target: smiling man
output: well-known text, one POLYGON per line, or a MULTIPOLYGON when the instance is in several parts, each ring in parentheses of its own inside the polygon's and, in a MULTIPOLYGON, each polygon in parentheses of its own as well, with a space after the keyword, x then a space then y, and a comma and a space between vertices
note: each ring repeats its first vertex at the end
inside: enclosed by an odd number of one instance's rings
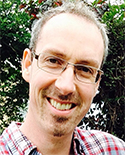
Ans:
POLYGON ((30 45, 29 49, 24 50, 22 65, 22 73, 23 77, 29 84, 29 106, 27 115, 23 124, 17 123, 13 123, 6 129, 1 137, 0 144, 0 154, 29 155, 72 155, 97 155, 112 154, 123 155, 125 152, 125 145, 123 141, 109 134, 98 131, 84 131, 77 127, 77 125, 86 114, 90 107, 99 85, 103 71, 101 69, 103 63, 106 57, 108 48, 108 40, 105 28, 98 20, 93 12, 82 2, 75 3, 65 3, 60 7, 48 11, 36 22, 32 30, 30 45))

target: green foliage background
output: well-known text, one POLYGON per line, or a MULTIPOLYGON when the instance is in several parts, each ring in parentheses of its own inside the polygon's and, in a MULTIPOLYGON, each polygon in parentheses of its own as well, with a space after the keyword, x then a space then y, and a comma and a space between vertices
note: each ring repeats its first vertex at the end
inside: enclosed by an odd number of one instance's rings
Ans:
MULTIPOLYGON (((47 1, 33 0, 35 1, 15 0, 4 0, 0 2, 0 41, 1 39, 0 46, 1 55, 0 86, 0 134, 3 130, 12 121, 23 121, 23 114, 19 111, 26 111, 27 107, 28 99, 28 84, 22 79, 21 70, 21 60, 24 48, 28 47, 30 36, 30 28, 33 20, 37 18, 37 14, 46 10, 50 7, 56 7, 61 4, 61 1, 51 0, 47 1)), ((125 106, 124 102, 125 90, 124 80, 125 74, 125 3, 114 5, 112 5, 105 0, 96 0, 92 3, 88 5, 92 6, 98 12, 100 19, 103 23, 106 23, 109 31, 108 35, 110 40, 109 50, 109 54, 106 62, 103 68, 105 74, 102 79, 99 91, 93 102, 94 108, 90 110, 88 114, 83 120, 86 128, 97 129, 105 131, 115 135, 125 140, 125 136, 124 132, 125 126, 125 106), (99 111, 95 116, 94 111, 99 109, 99 111)), ((81 122, 79 125, 83 124, 81 122)))

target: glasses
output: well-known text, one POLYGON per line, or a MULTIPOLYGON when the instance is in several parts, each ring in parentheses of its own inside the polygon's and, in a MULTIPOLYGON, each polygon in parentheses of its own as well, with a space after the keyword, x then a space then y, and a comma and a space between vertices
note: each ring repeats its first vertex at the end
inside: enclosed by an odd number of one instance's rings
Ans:
POLYGON ((74 64, 66 61, 66 60, 56 56, 50 54, 42 53, 38 55, 33 52, 32 53, 34 58, 37 59, 37 66, 42 70, 51 74, 59 75, 64 71, 67 69, 68 65, 72 65, 74 68, 74 74, 77 80, 81 82, 91 84, 95 84, 99 79, 103 73, 103 71, 94 67, 86 65, 80 64, 74 64))

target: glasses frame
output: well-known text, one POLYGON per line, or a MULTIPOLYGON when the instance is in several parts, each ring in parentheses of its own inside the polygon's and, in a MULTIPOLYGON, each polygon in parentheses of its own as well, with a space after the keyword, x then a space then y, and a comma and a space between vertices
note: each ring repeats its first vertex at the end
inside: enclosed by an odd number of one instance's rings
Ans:
POLYGON ((41 53, 38 55, 34 52, 33 51, 31 52, 33 56, 37 61, 37 64, 38 68, 39 68, 44 71, 50 73, 50 74, 59 75, 64 71, 66 70, 68 65, 71 65, 75 67, 75 66, 79 66, 80 65, 80 66, 89 67, 93 69, 97 70, 98 73, 97 74, 95 78, 95 82, 87 82, 79 80, 79 79, 76 74, 74 69, 74 73, 77 80, 83 83, 94 84, 96 84, 101 77, 104 73, 102 70, 92 66, 80 64, 75 64, 68 62, 66 60, 56 56, 55 57, 59 58, 61 60, 65 61, 66 63, 65 67, 61 69, 63 70, 61 72, 57 74, 52 72, 46 71, 48 70, 42 69, 43 68, 39 67, 38 63, 39 57, 42 53, 41 53), (97 79, 98 74, 99 76, 97 79), (100 71, 100 75, 99 73, 100 71))

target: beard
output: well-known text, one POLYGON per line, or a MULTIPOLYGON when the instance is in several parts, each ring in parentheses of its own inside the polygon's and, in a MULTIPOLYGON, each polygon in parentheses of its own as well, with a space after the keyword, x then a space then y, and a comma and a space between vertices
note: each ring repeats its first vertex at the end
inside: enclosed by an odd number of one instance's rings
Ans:
MULTIPOLYGON (((62 128, 61 129, 59 127, 55 126, 53 134, 54 137, 60 137, 65 135, 65 130, 64 129, 62 130, 62 128)), ((61 124, 63 124, 68 121, 68 118, 65 117, 53 116, 54 120, 57 122, 55 124, 57 124, 57 123, 61 125, 61 124)), ((60 127, 62 127, 60 126, 60 127)))
MULTIPOLYGON (((45 101, 46 99, 49 100, 49 98, 53 97, 60 100, 65 101, 72 103, 76 103, 78 107, 82 106, 81 101, 82 101, 79 94, 77 92, 68 94, 66 95, 62 95, 55 87, 51 85, 52 86, 50 86, 46 88, 41 90, 40 95, 41 93, 40 98, 39 102, 40 100, 41 102, 39 103, 41 103, 40 107, 41 115, 40 113, 41 117, 41 118, 45 120, 46 118, 44 116, 44 110, 42 109, 45 109, 46 105, 45 106, 45 101)), ((79 114, 77 115, 73 121, 70 120, 72 119, 65 116, 59 116, 54 114, 50 114, 52 119, 48 122, 52 124, 53 132, 53 136, 55 137, 59 137, 64 136, 67 131, 70 129, 68 129, 72 123, 73 125, 75 121, 76 122, 77 122, 77 118, 79 114)), ((74 129, 76 125, 77 127, 77 123, 75 123, 74 129)))
POLYGON ((65 132, 61 130, 55 129, 54 128, 53 136, 56 137, 61 137, 65 135, 65 132))

